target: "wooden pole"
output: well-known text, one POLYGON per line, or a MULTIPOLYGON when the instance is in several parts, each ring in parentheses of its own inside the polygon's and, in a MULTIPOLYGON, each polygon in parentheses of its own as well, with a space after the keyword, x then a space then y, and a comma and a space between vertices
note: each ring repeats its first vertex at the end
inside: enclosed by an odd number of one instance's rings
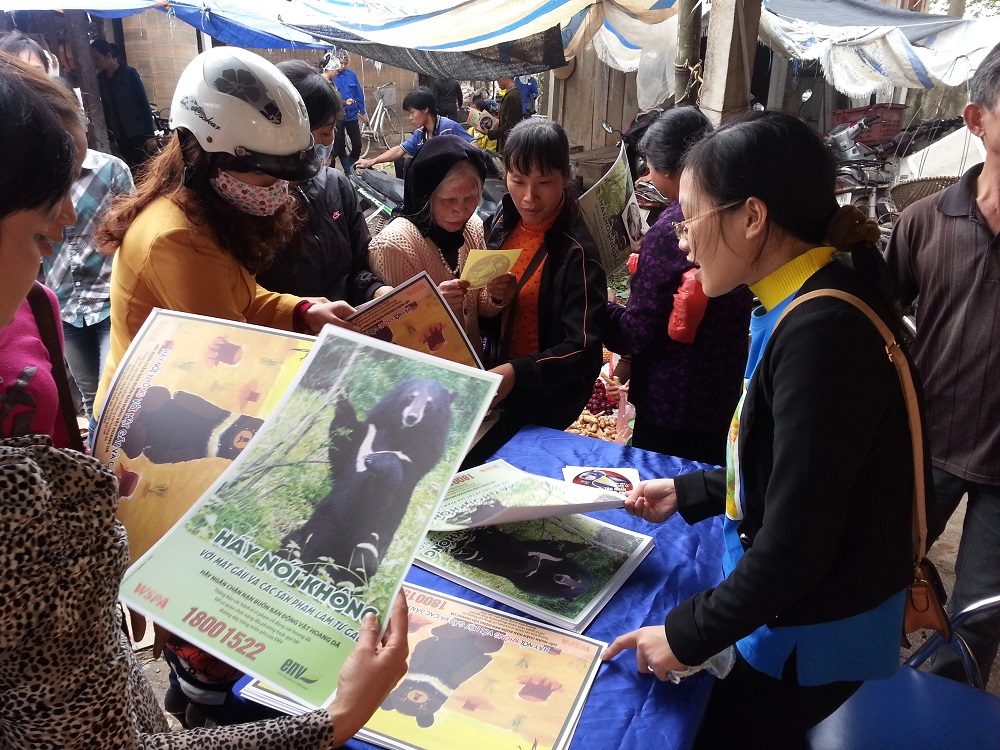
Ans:
POLYGON ((86 11, 66 10, 66 33, 69 39, 74 58, 77 84, 81 91, 85 111, 89 121, 88 134, 88 144, 92 149, 106 153, 111 152, 103 106, 100 96, 96 70, 90 51, 90 41, 88 35, 89 21, 86 11))
POLYGON ((700 86, 700 76, 697 72, 701 70, 700 46, 702 33, 702 0, 677 0, 677 43, 675 61, 675 90, 674 103, 678 107, 696 104, 700 86))
POLYGON ((750 98, 750 81, 755 54, 761 9, 761 0, 714 0, 711 12, 706 53, 704 82, 700 99, 700 107, 714 126, 722 123, 749 108, 750 98))

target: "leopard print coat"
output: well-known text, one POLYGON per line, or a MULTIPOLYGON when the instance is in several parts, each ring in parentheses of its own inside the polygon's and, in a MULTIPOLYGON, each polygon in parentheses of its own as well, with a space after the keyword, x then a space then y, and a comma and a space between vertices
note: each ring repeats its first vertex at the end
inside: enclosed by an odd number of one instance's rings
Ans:
POLYGON ((54 449, 48 437, 36 436, 0 440, 0 750, 54 749, 87 750, 214 748, 220 750, 283 750, 332 748, 333 728, 326 711, 250 724, 170 733, 166 720, 121 628, 116 598, 128 557, 125 529, 115 519, 117 488, 115 477, 96 460, 68 450, 54 449))

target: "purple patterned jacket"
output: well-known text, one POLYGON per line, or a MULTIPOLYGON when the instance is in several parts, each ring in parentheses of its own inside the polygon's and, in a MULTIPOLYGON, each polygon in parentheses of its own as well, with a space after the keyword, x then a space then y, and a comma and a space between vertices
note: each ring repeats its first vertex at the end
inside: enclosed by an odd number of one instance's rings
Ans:
POLYGON ((643 418, 664 429, 710 431, 725 430, 730 422, 741 392, 743 376, 748 354, 749 329, 752 295, 745 287, 710 300, 693 345, 672 341, 667 332, 673 301, 683 273, 693 267, 679 248, 671 223, 683 219, 678 203, 667 207, 643 239, 637 269, 631 281, 627 307, 608 302, 609 317, 604 334, 604 344, 613 352, 633 356, 629 398, 643 418))

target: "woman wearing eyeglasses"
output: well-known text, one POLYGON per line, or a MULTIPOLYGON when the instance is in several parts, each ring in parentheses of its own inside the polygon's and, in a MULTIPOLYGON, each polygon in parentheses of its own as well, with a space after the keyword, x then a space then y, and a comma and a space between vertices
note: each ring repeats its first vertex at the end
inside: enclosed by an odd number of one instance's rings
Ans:
MULTIPOLYGON (((685 335, 670 336, 670 318, 693 313, 677 295, 686 274, 696 268, 679 248, 675 227, 683 231, 683 217, 677 201, 682 157, 689 147, 711 128, 708 119, 695 106, 666 110, 650 125, 640 143, 649 167, 649 180, 669 203, 643 239, 637 269, 632 279, 627 305, 608 302, 609 318, 603 341, 612 352, 631 356, 630 401, 636 408, 632 446, 716 465, 725 464, 725 439, 734 409, 739 398, 748 349, 748 329, 752 295, 744 287, 709 301, 699 324, 691 319, 685 335)), ((700 288, 698 281, 690 279, 688 283, 700 288)))
POLYGON ((732 121, 705 137, 687 154, 678 197, 688 220, 679 223, 680 247, 696 265, 705 292, 711 299, 748 285, 762 303, 752 314, 747 384, 730 429, 727 468, 643 482, 625 500, 629 513, 659 523, 678 511, 689 524, 723 512, 723 582, 680 603, 661 623, 618 637, 604 657, 635 648, 637 669, 661 679, 735 645, 735 666, 726 678, 717 681, 695 744, 700 748, 802 748, 807 731, 847 700, 865 680, 889 678, 898 667, 905 589, 912 577, 911 532, 914 481, 928 482, 928 476, 915 476, 906 400, 883 339, 867 315, 846 301, 825 295, 790 309, 792 299, 818 290, 847 292, 865 302, 899 340, 901 327, 887 282, 887 269, 877 248, 878 228, 853 206, 839 207, 834 195, 835 163, 820 137, 796 117, 767 111, 732 121))

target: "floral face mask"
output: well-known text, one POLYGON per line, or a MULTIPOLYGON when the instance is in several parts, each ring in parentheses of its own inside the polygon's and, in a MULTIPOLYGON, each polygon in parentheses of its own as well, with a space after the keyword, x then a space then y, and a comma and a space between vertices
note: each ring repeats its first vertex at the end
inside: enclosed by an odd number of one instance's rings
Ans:
POLYGON ((332 143, 328 145, 320 144, 316 144, 315 149, 319 155, 323 165, 329 165, 331 156, 333 155, 334 144, 332 143))
POLYGON ((217 176, 210 179, 211 185, 222 198, 241 211, 248 214, 258 216, 270 216, 277 212, 288 200, 288 182, 284 180, 279 180, 269 186, 258 186, 246 184, 224 171, 220 171, 217 176))

